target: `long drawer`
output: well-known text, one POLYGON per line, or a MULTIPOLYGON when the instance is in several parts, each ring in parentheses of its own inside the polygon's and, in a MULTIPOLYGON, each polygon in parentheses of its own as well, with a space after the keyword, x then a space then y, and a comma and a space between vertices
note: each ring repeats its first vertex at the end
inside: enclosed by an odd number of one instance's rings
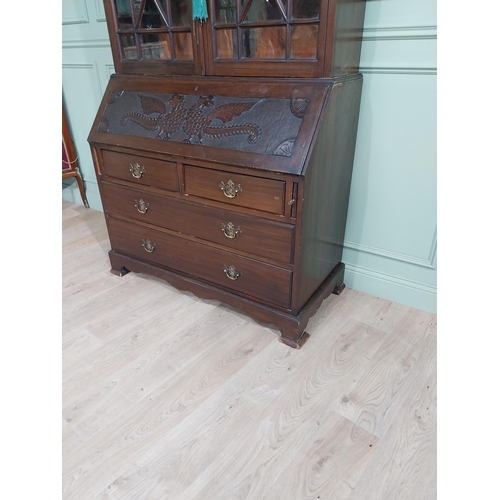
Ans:
POLYGON ((103 162, 103 170, 106 176, 114 177, 120 179, 134 182, 141 185, 158 187, 170 191, 179 191, 179 186, 177 170, 177 166, 175 162, 160 160, 137 155, 114 152, 115 151, 102 150, 103 162))
POLYGON ((283 181, 233 173, 220 170, 214 170, 185 164, 185 188, 186 194, 200 197, 216 201, 280 215, 284 213, 285 182, 283 181))
POLYGON ((233 212, 182 201, 164 196, 136 189, 123 187, 103 181, 101 185, 101 193, 106 211, 112 214, 156 225, 225 246, 230 250, 244 251, 283 264, 291 264, 294 234, 294 226, 239 214, 233 212))
POLYGON ((136 224, 123 221, 108 216, 108 224, 111 246, 115 251, 163 266, 172 270, 199 278, 223 287, 243 296, 247 296, 288 309, 290 305, 290 300, 292 273, 291 271, 211 247, 180 237, 171 235, 136 224))

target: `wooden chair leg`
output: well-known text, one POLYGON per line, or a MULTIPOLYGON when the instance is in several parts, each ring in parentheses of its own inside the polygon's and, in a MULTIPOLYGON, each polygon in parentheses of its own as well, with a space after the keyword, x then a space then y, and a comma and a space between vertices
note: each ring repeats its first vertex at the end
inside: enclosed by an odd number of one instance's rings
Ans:
POLYGON ((80 191, 82 200, 86 208, 90 208, 86 197, 86 193, 85 191, 83 179, 78 168, 76 170, 76 177, 80 191))

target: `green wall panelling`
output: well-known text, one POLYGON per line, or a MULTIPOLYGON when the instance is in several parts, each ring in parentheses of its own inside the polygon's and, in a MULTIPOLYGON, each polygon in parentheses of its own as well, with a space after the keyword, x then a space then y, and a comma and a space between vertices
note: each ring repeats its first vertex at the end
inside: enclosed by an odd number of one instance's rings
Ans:
MULTIPOLYGON (((63 0, 62 11, 62 81, 63 97, 67 110, 69 123, 78 154, 81 171, 85 183, 87 198, 92 209, 102 210, 102 206, 87 138, 97 110, 110 77, 114 69, 102 2, 101 0, 63 0)), ((63 182, 62 191, 62 198, 75 203, 82 204, 80 193, 75 179, 68 179, 63 182)))
POLYGON ((420 309, 436 312, 437 293, 436 282, 437 249, 436 140, 436 93, 437 78, 436 49, 437 33, 435 0, 381 0, 368 0, 360 65, 364 78, 364 82, 343 259, 346 265, 346 286, 420 309))

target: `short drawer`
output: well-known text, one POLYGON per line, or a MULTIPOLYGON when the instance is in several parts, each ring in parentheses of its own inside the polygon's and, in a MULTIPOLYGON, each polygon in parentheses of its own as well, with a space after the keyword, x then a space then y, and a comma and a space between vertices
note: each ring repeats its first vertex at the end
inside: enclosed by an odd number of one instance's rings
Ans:
POLYGON ((108 217, 108 225, 112 250, 146 261, 204 280, 223 287, 243 296, 247 296, 288 309, 290 302, 292 272, 278 267, 214 248, 186 239, 157 231, 135 224, 108 217))
POLYGON ((158 187, 170 191, 179 191, 179 186, 177 170, 177 166, 175 162, 165 161, 137 155, 120 153, 106 150, 102 150, 104 175, 134 182, 141 185, 158 187))
POLYGON ((193 166, 185 164, 185 194, 193 195, 208 199, 275 214, 284 214, 285 182, 277 180, 251 176, 193 166))
POLYGON ((294 237, 294 226, 255 217, 239 214, 229 211, 183 201, 136 189, 123 187, 103 181, 100 186, 104 207, 108 213, 152 224, 199 238, 224 246, 230 250, 243 251, 283 264, 292 264, 292 252, 294 237))

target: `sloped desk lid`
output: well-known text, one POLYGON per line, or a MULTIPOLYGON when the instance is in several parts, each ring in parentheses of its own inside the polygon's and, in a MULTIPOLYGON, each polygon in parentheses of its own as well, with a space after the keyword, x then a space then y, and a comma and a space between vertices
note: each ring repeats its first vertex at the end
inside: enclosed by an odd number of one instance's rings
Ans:
POLYGON ((171 78, 118 76, 114 75, 110 81, 89 137, 89 142, 104 145, 133 148, 197 159, 221 161, 247 167, 297 174, 301 172, 322 114, 323 107, 331 86, 331 81, 256 79, 196 77, 171 78))

